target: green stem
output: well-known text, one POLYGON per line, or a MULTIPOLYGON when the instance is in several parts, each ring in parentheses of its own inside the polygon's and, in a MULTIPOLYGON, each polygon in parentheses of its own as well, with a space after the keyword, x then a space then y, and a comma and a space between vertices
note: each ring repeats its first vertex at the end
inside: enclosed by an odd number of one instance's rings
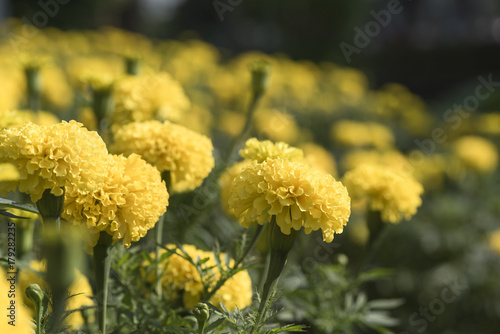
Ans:
POLYGON ((33 241, 35 225, 35 221, 30 219, 30 220, 19 222, 16 223, 17 231, 17 236, 16 236, 19 241, 19 245, 16 245, 17 251, 17 257, 21 259, 24 255, 29 253, 33 248, 33 241))
POLYGON ((35 113, 39 112, 40 106, 41 84, 41 79, 39 73, 40 68, 37 66, 29 66, 24 69, 27 85, 27 92, 29 109, 30 109, 35 113))
POLYGON ((226 167, 231 161, 231 159, 240 145, 246 140, 250 132, 252 123, 252 119, 256 109, 258 103, 263 95, 262 93, 254 93, 248 109, 246 117, 245 125, 243 129, 239 135, 233 140, 231 147, 225 161, 226 167))
POLYGON ((155 289, 158 296, 162 299, 162 283, 161 274, 160 253, 161 245, 163 245, 162 239, 163 231, 163 227, 166 214, 163 214, 159 219, 155 227, 155 239, 156 243, 155 248, 156 270, 156 284, 155 289))
POLYGON ((374 211, 368 208, 366 214, 366 220, 369 231, 369 238, 367 243, 364 248, 362 256, 360 259, 359 264, 355 271, 359 275, 372 258, 376 248, 377 242, 380 238, 381 233, 384 229, 385 225, 381 218, 380 211, 374 211))
POLYGON ((107 303, 108 295, 108 286, 111 260, 111 256, 110 252, 112 243, 112 236, 105 232, 101 232, 97 245, 94 248, 93 262, 97 292, 97 317, 100 331, 104 334, 106 333, 107 303))
POLYGON ((270 246, 270 258, 266 280, 264 283, 264 287, 255 324, 252 330, 252 334, 257 330, 260 321, 265 314, 265 310, 273 287, 275 283, 280 276, 286 262, 288 254, 294 243, 298 232, 292 228, 290 234, 286 235, 282 233, 280 228, 276 222, 276 217, 273 215, 270 224, 269 238, 270 246))

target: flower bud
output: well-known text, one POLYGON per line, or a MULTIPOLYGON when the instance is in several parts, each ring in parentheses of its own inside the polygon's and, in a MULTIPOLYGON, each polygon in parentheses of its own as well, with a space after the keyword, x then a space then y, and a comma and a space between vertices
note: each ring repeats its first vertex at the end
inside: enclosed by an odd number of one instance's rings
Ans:
POLYGON ((199 329, 203 329, 210 316, 210 312, 208 307, 207 304, 200 302, 193 309, 193 314, 195 317, 198 323, 198 327, 199 329))
POLYGON ((252 88, 254 95, 259 96, 263 94, 268 88, 269 80, 271 69, 271 64, 265 60, 262 60, 251 63, 249 66, 252 74, 252 88))

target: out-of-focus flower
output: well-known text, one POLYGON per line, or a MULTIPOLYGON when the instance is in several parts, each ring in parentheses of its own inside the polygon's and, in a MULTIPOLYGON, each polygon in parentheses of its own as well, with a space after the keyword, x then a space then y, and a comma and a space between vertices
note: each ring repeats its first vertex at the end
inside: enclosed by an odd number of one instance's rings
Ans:
POLYGON ((234 164, 225 170, 223 174, 219 177, 220 197, 222 207, 224 211, 228 216, 232 218, 237 219, 237 218, 234 212, 229 206, 229 202, 231 190, 232 183, 235 178, 242 172, 244 168, 251 164, 249 160, 244 160, 234 164))
POLYGON ((295 142, 300 134, 300 130, 295 120, 291 115, 277 109, 258 109, 254 116, 254 122, 255 128, 258 134, 275 141, 281 141, 291 143, 295 142))
POLYGON ((230 111, 223 111, 220 115, 217 124, 217 129, 227 134, 231 137, 235 137, 240 134, 244 127, 246 119, 245 115, 241 113, 230 111))
POLYGON ((114 136, 115 143, 112 147, 112 151, 129 155, 135 152, 151 164, 157 167, 160 172, 166 171, 170 172, 172 188, 175 193, 194 189, 200 185, 214 167, 214 159, 212 155, 213 147, 211 140, 205 136, 178 125, 166 121, 162 123, 158 121, 138 122, 128 124, 118 129, 114 136))
POLYGON ((500 255, 500 229, 493 231, 489 236, 489 245, 491 249, 500 255))
POLYGON ((0 306, 2 310, 2 321, 0 321, 0 333, 19 334, 27 334, 34 333, 35 326, 29 310, 22 302, 22 293, 15 293, 16 292, 25 290, 21 290, 16 281, 16 275, 7 275, 2 267, 0 267, 0 291, 3 291, 0 295, 0 306), (9 291, 14 291, 14 294, 11 298, 9 291), (15 302, 14 306, 12 306, 11 302, 15 302))
POLYGON ((13 181, 18 181, 20 176, 19 172, 13 164, 9 163, 0 163, 0 182, 13 181))
POLYGON ((45 189, 50 189, 52 194, 59 196, 63 194, 63 187, 71 185, 81 190, 93 190, 103 179, 102 167, 107 159, 107 150, 104 143, 97 133, 86 130, 81 124, 73 121, 46 126, 39 126, 32 123, 28 123, 20 127, 5 129, 0 132, 0 162, 10 162, 18 169, 20 176, 18 181, 8 182, 3 191, 13 190, 18 187, 19 191, 30 194, 33 202, 37 202, 41 197, 45 189))
POLYGON ((423 189, 422 185, 415 180, 410 174, 405 174, 400 171, 395 171, 386 166, 376 165, 364 164, 346 173, 343 180, 353 201, 361 200, 366 198, 369 202, 369 206, 372 211, 380 211, 383 222, 399 223, 403 218, 408 220, 416 213, 417 209, 422 203, 421 196, 423 189))
POLYGON ((117 82, 115 86, 114 98, 115 102, 115 109, 111 116, 113 123, 118 124, 126 124, 132 122, 136 122, 154 120, 164 120, 177 121, 190 109, 190 102, 184 92, 183 87, 167 73, 154 73, 150 72, 145 74, 137 76, 128 76, 117 82))
POLYGON ((303 153, 300 149, 290 146, 284 142, 280 142, 274 143, 268 140, 260 141, 256 138, 251 138, 246 141, 245 146, 241 149, 239 153, 243 158, 251 160, 255 160, 259 162, 262 162, 268 158, 275 159, 286 159, 292 161, 303 161, 303 153))
POLYGON ((2 110, 0 113, 0 129, 16 127, 21 126, 29 122, 34 123, 38 125, 50 125, 55 124, 61 121, 53 114, 49 112, 45 111, 39 111, 36 113, 30 110, 2 110))
POLYGON ((169 196, 158 170, 144 161, 137 154, 132 154, 127 158, 120 156, 110 155, 108 163, 99 167, 105 171, 105 179, 99 184, 99 188, 92 192, 83 192, 76 186, 69 185, 66 189, 65 200, 62 217, 75 225, 84 225, 89 229, 90 239, 86 246, 89 254, 98 241, 100 232, 106 232, 113 236, 113 242, 120 240, 125 247, 130 247, 131 242, 135 242, 146 235, 147 231, 154 227, 159 218, 166 210, 169 196))
POLYGON ((467 167, 479 173, 486 173, 494 171, 497 167, 498 163, 498 153, 494 144, 488 140, 477 136, 464 136, 455 141, 453 147, 453 151, 460 161, 467 167))
POLYGON ((51 65, 41 67, 40 75, 42 82, 42 104, 50 108, 62 109, 69 108, 73 102, 73 92, 63 72, 58 66, 51 65))
POLYGON ((350 199, 345 187, 330 175, 316 170, 309 165, 284 159, 268 159, 259 164, 255 162, 246 168, 233 181, 229 203, 231 208, 237 213, 243 226, 248 228, 252 223, 256 222, 262 225, 270 220, 272 216, 276 216, 276 221, 283 234, 289 235, 292 229, 299 231, 303 226, 306 234, 321 228, 324 242, 332 242, 335 233, 341 233, 350 215, 350 199))
MULTIPOLYGON (((165 266, 161 280, 164 291, 171 297, 175 298, 182 293, 182 299, 185 307, 191 309, 198 303, 203 293, 203 284, 199 273, 193 264, 184 258, 184 254, 178 249, 177 254, 173 254, 161 264, 165 266)), ((221 303, 231 312, 237 308, 243 309, 251 304, 252 298, 252 285, 250 277, 246 270, 242 270, 225 282, 223 286, 210 298, 209 302, 217 306, 221 303)), ((211 274, 215 284, 221 275, 217 266, 214 254, 210 252, 200 250, 191 245, 182 245, 183 250, 196 262, 201 260, 208 259, 202 266, 207 268, 211 268, 211 274)), ((175 249, 174 244, 165 246, 170 249, 175 249)), ((222 266, 226 267, 224 261, 220 261, 222 266)), ((233 265, 235 261, 231 260, 229 265, 233 265)), ((224 258, 225 254, 223 252, 220 257, 224 258)))
MULTIPOLYGON (((68 294, 72 297, 66 299, 66 311, 75 310, 87 306, 94 306, 92 289, 86 276, 76 269, 75 270, 75 280, 68 290, 68 294)), ((50 287, 43 277, 46 272, 46 265, 45 261, 30 261, 30 269, 26 268, 19 271, 19 277, 20 290, 24 298, 24 302, 33 312, 35 311, 33 302, 23 293, 30 284, 38 284, 42 290, 46 290, 50 291, 50 287)), ((68 325, 71 329, 76 330, 85 324, 81 312, 73 312, 68 315, 64 321, 64 324, 68 325)))
POLYGON ((321 146, 318 145, 311 142, 298 146, 303 151, 304 157, 304 162, 308 163, 321 170, 335 177, 337 176, 337 171, 335 159, 333 158, 332 154, 321 146))
POLYGON ((362 150, 354 150, 350 151, 343 156, 342 163, 343 170, 346 171, 353 169, 363 164, 376 164, 386 166, 394 170, 401 170, 405 172, 411 172, 414 168, 403 154, 396 150, 388 149, 390 150, 376 150, 372 149, 368 150, 360 149, 362 150))
POLYGON ((347 120, 342 120, 333 124, 330 134, 333 141, 338 144, 350 147, 358 147, 369 146, 379 148, 388 148, 394 146, 394 136, 391 129, 381 124, 370 122, 359 122, 347 120))
POLYGON ((476 131, 483 134, 496 135, 496 136, 500 135, 500 112, 493 112, 491 113, 480 113, 476 118, 475 123, 475 127, 476 131))

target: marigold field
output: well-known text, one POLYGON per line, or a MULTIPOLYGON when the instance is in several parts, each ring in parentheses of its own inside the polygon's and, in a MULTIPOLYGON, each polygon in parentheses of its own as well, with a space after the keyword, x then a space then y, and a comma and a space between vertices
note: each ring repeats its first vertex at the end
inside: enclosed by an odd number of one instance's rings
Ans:
POLYGON ((0 333, 127 333, 369 333, 432 333, 447 334, 496 333, 500 325, 500 209, 498 159, 500 136, 500 111, 454 109, 444 115, 431 111, 426 102, 401 84, 393 83, 374 90, 364 72, 332 63, 294 60, 283 54, 247 52, 230 57, 216 47, 198 39, 160 40, 111 27, 82 31, 64 31, 53 28, 41 29, 27 41, 11 39, 23 36, 26 25, 20 20, 7 20, 0 29, 6 33, 0 41, 0 257, 0 333))

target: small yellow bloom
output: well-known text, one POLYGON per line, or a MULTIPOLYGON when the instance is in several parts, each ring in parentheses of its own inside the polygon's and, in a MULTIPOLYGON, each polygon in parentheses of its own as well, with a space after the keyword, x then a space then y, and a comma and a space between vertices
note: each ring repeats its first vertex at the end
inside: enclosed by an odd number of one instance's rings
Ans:
POLYGON ((246 141, 244 148, 240 150, 239 155, 246 159, 255 160, 258 162, 262 162, 268 158, 275 159, 281 158, 282 159, 286 159, 292 161, 303 161, 303 153, 300 149, 290 146, 284 142, 280 142, 274 143, 268 140, 260 141, 255 138, 251 138, 246 141))
MULTIPOLYGON (((179 249, 177 253, 170 256, 161 264, 165 265, 163 275, 161 279, 163 288, 170 297, 174 298, 180 293, 184 293, 182 295, 184 306, 189 309, 193 308, 201 299, 203 292, 203 287, 200 275, 195 267, 187 260, 182 256, 185 256, 179 249)), ((236 308, 243 309, 250 305, 252 300, 252 284, 248 271, 244 270, 238 273, 228 280, 225 283, 210 299, 210 303, 217 306, 221 303, 230 311, 234 311, 236 308)), ((211 273, 215 282, 221 277, 214 256, 213 252, 202 251, 191 245, 183 245, 182 248, 195 262, 204 259, 209 259, 202 265, 207 268, 213 267, 211 273)), ((174 249, 175 245, 166 245, 167 248, 174 249)), ((225 253, 221 253, 221 258, 225 257, 225 253)), ((234 264, 234 260, 230 260, 230 265, 234 264)), ((220 261, 222 266, 225 266, 224 261, 220 261)))
POLYGON ((500 229, 499 229, 492 232, 489 237, 489 245, 491 249, 500 255, 500 229))
POLYGON ((380 211, 382 220, 386 222, 397 223, 404 218, 408 220, 416 213, 417 209, 422 203, 421 196, 423 189, 422 185, 415 180, 410 174, 404 174, 403 172, 393 170, 388 167, 379 165, 364 164, 348 172, 344 177, 343 181, 346 186, 353 201, 356 201, 368 198, 371 211, 380 211))
POLYGON ((170 171, 172 188, 175 193, 194 189, 202 184, 203 180, 208 176, 214 166, 214 159, 212 155, 213 147, 211 140, 205 136, 178 125, 166 121, 162 123, 158 121, 141 122, 129 123, 115 131, 114 138, 115 142, 111 150, 128 155, 136 153, 149 163, 157 167, 160 172, 170 171))
POLYGON ((276 216, 276 222, 279 226, 283 234, 289 235, 292 229, 299 231, 303 226, 306 234, 321 228, 324 242, 332 242, 335 233, 342 233, 350 214, 350 199, 345 187, 330 175, 316 170, 309 165, 298 162, 292 162, 286 159, 268 159, 261 163, 254 162, 249 166, 233 181, 229 203, 231 208, 239 215, 242 225, 248 228, 252 223, 256 222, 262 225, 270 220, 271 216, 276 216))
POLYGON ((229 206, 229 202, 231 190, 232 183, 235 178, 250 164, 250 160, 244 160, 234 164, 225 170, 223 174, 219 177, 220 196, 221 204, 224 211, 228 216, 232 218, 237 219, 237 218, 234 212, 229 206))
POLYGON ((465 166, 479 173, 486 173, 494 171, 497 167, 498 163, 498 154, 497 149, 493 143, 486 139, 475 136, 465 136, 455 141, 453 148, 454 153, 465 166))
POLYGON ((304 157, 304 162, 305 162, 335 177, 337 176, 337 169, 335 160, 331 153, 323 147, 313 143, 307 143, 299 146, 299 148, 303 151, 304 157))
POLYGON ((333 124, 330 134, 332 139, 334 142, 345 146, 354 147, 358 147, 369 146, 379 148, 384 148, 393 147, 395 139, 391 129, 381 124, 370 122, 359 122, 347 120, 342 120, 333 124))

